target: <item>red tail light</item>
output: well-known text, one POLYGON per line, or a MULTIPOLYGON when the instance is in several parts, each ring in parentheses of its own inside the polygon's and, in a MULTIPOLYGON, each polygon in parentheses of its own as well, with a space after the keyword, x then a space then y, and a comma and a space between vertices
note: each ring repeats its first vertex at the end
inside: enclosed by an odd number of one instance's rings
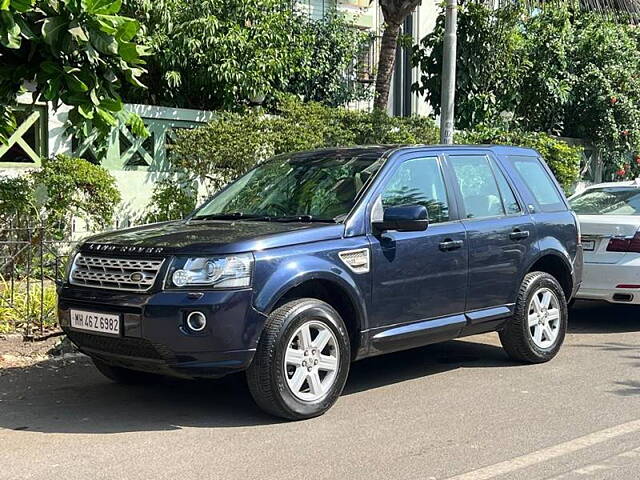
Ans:
POLYGON ((611 238, 607 247, 606 251, 617 252, 627 252, 640 253, 640 232, 636 232, 636 234, 632 237, 615 237, 611 238))

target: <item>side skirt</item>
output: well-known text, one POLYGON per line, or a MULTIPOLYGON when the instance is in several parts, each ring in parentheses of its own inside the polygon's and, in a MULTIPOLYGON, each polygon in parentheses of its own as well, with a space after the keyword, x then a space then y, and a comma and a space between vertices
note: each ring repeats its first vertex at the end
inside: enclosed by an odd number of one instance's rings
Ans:
POLYGON ((499 329, 513 313, 513 305, 511 304, 468 312, 464 314, 459 314, 406 324, 379 328, 375 330, 363 333, 363 341, 367 335, 369 348, 367 353, 359 352, 358 359, 422 346, 454 339, 458 337, 493 331, 499 329))

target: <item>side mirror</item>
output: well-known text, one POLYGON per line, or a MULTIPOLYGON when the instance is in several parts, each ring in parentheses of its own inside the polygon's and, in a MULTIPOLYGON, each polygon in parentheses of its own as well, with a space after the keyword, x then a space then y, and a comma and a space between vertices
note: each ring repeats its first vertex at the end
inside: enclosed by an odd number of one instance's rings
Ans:
POLYGON ((405 205, 401 206, 384 208, 383 221, 373 221, 373 227, 379 231, 395 230, 400 231, 423 231, 427 229, 429 223, 427 207, 420 205, 405 205))

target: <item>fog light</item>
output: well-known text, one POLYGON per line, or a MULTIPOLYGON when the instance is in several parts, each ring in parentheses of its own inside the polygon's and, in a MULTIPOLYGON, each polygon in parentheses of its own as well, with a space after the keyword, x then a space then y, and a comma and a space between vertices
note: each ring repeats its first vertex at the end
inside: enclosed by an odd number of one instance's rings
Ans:
POLYGON ((188 314, 186 321, 187 325, 189 329, 195 332, 199 332, 205 329, 207 321, 206 322, 206 317, 202 312, 195 311, 188 314))

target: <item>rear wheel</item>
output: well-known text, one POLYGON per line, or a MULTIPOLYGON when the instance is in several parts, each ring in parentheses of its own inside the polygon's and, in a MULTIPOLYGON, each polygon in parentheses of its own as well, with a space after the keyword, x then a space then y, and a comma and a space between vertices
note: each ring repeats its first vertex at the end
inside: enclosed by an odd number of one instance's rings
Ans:
POLYGON ((520 288, 515 307, 514 315, 500 333, 500 341, 510 357, 516 360, 531 363, 541 363, 551 360, 558 352, 564 340, 567 326, 568 313, 566 299, 562 288, 554 277, 544 272, 531 272, 524 279, 520 288))
POLYGON ((276 416, 296 420, 310 418, 323 414, 336 402, 345 385, 350 363, 350 344, 346 328, 339 314, 328 304, 316 299, 307 298, 292 301, 275 310, 268 318, 253 361, 247 372, 247 378, 250 391, 257 404, 264 410, 276 416))
POLYGON ((160 376, 151 373, 147 373, 110 365, 96 358, 92 358, 92 360, 97 369, 106 377, 114 382, 124 384, 146 384, 156 382, 160 379, 160 376))

